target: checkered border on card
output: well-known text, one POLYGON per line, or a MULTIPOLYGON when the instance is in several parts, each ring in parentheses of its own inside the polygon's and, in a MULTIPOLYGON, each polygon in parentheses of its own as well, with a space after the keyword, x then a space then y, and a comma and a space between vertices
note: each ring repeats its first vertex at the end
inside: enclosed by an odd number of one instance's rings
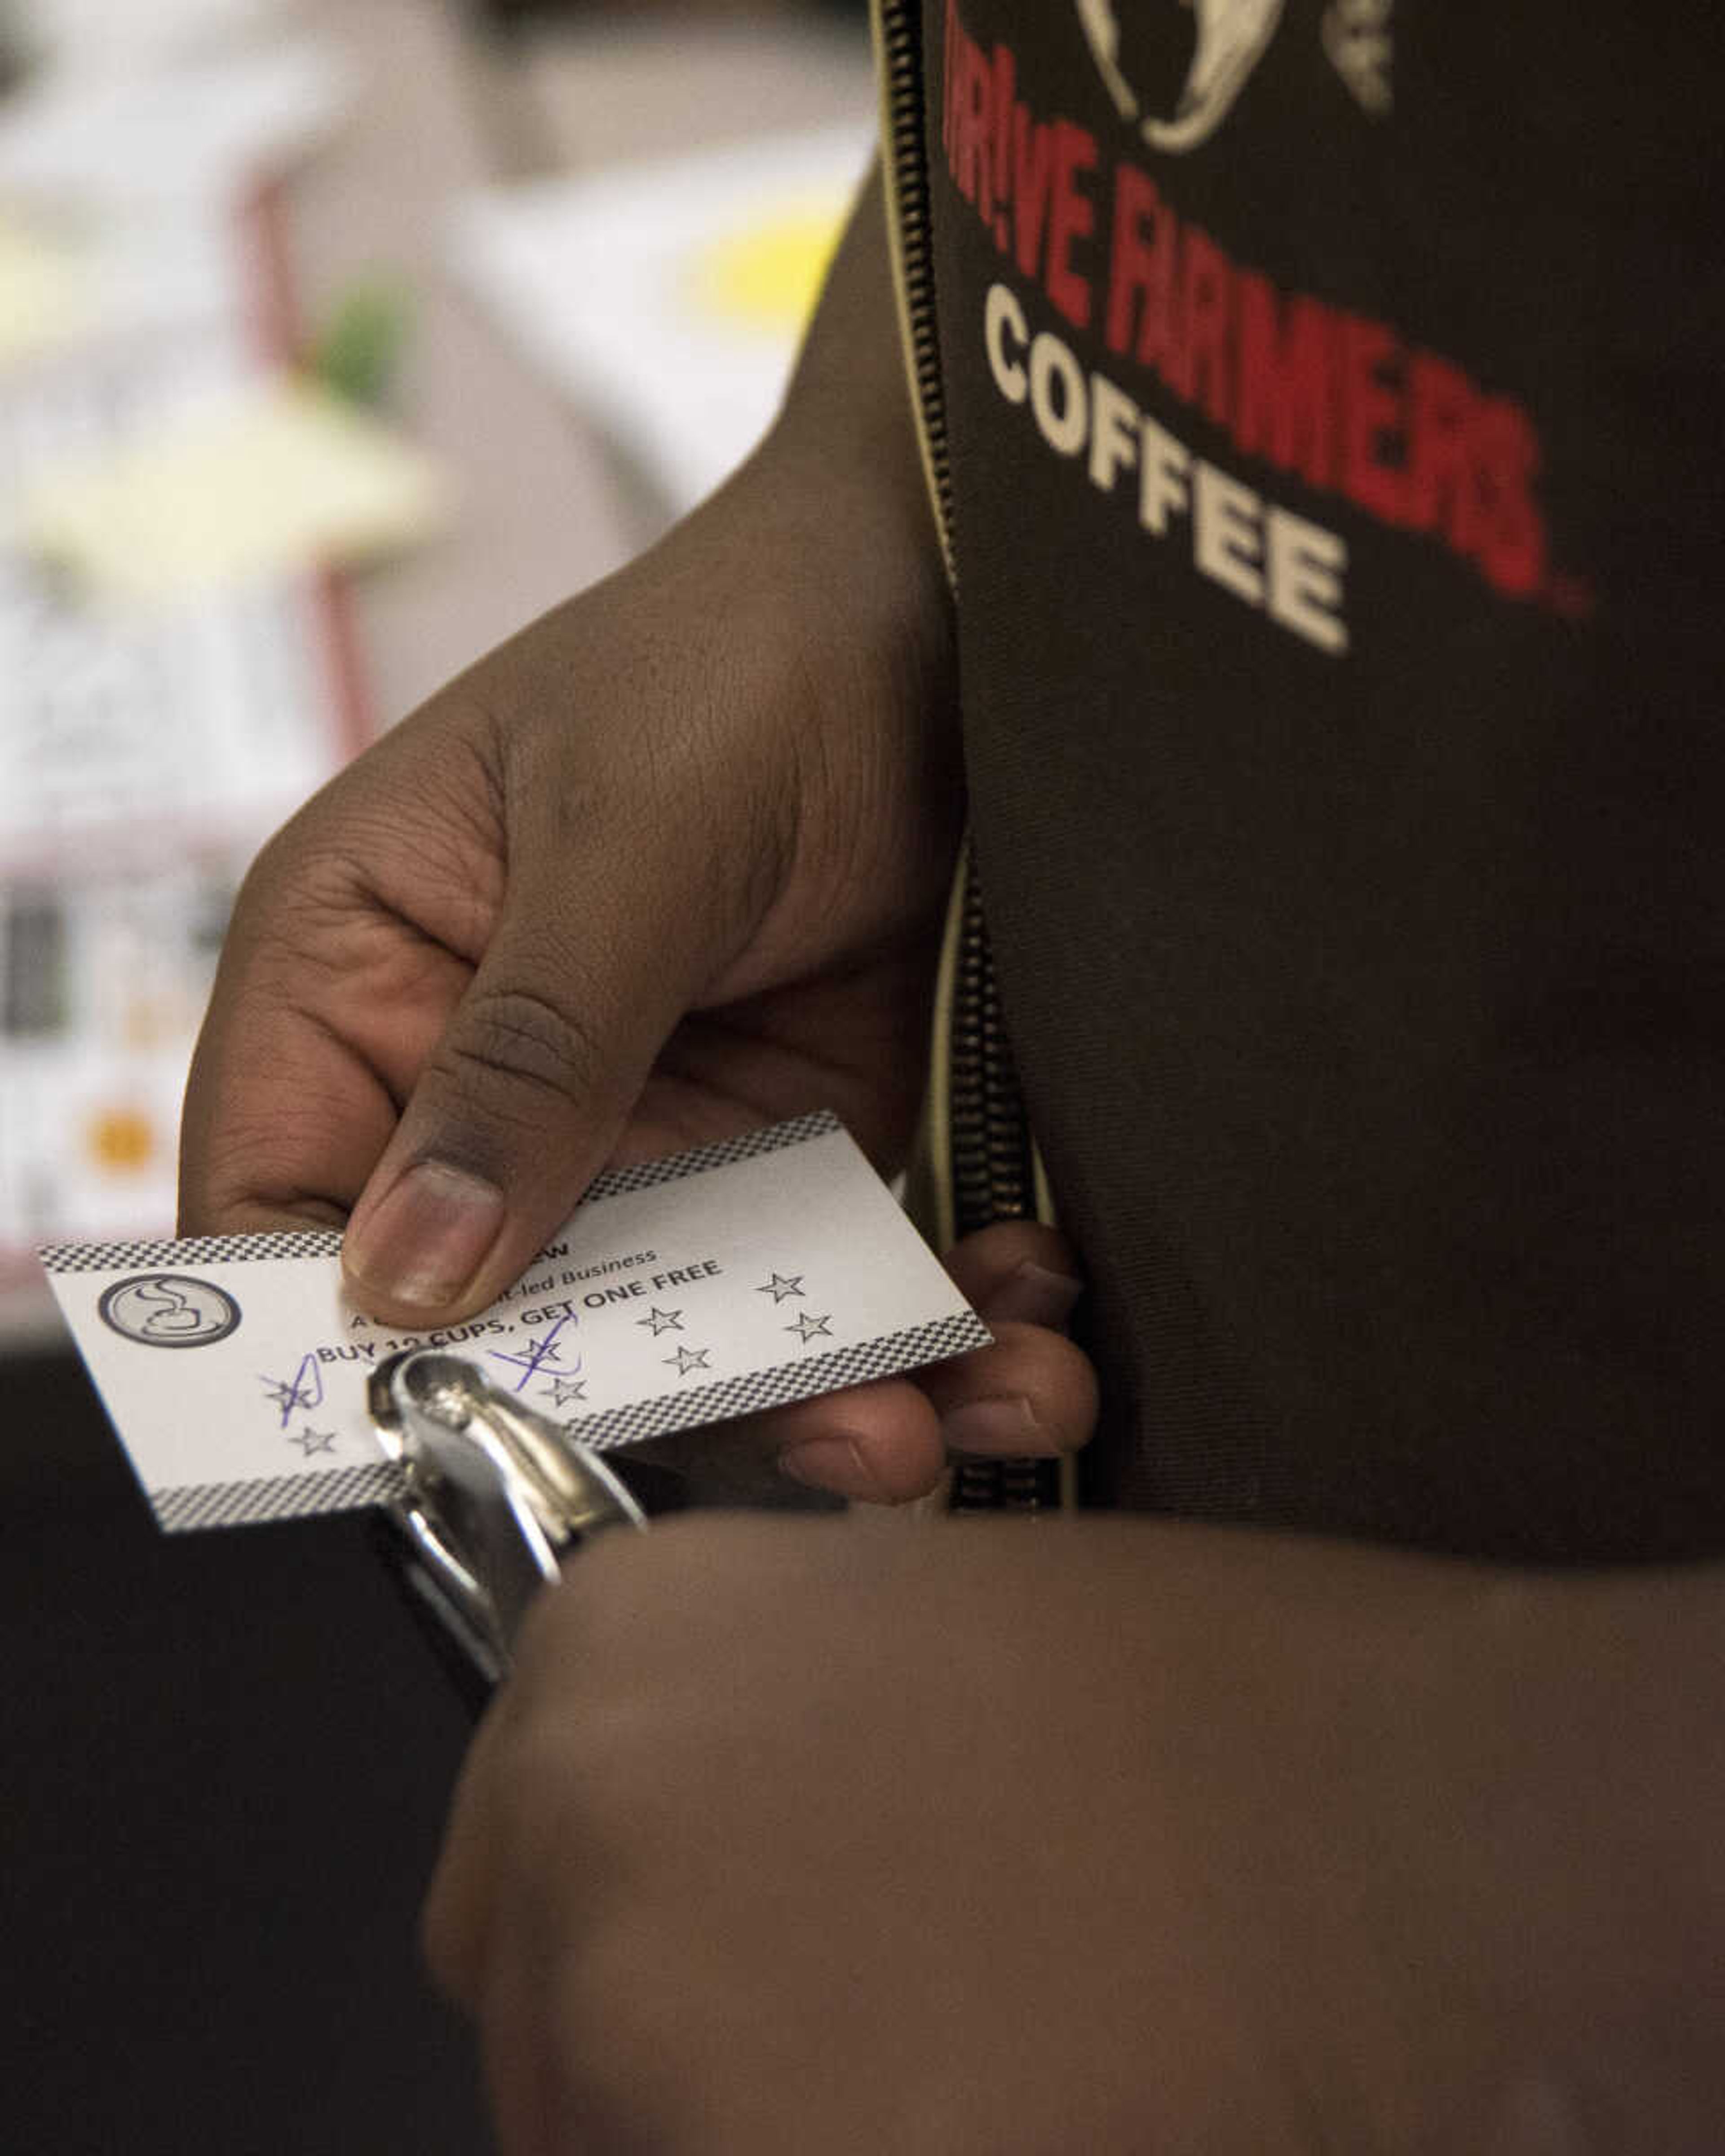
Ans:
POLYGON ((392 1462, 378 1461, 331 1471, 170 1487, 146 1493, 159 1526, 168 1533, 249 1524, 345 1511, 392 1502, 402 1495, 403 1485, 399 1468, 392 1462))
POLYGON ((989 1344, 992 1337, 975 1314, 968 1309, 941 1319, 808 1358, 578 1419, 563 1425, 567 1435, 598 1451, 619 1449, 654 1436, 694 1429, 899 1373, 989 1344))
POLYGON ((714 1142, 673 1156, 605 1172, 594 1179, 582 1201, 583 1206, 630 1192, 637 1191, 789 1147, 844 1130, 837 1115, 824 1109, 771 1127, 714 1142))
POLYGON ((49 1274, 95 1272, 203 1263, 336 1256, 340 1251, 342 1237, 336 1229, 261 1233, 249 1235, 104 1243, 64 1244, 44 1247, 37 1255, 49 1274))
MULTIPOLYGON (((45 1246, 38 1255, 49 1274, 104 1271, 159 1265, 338 1256, 343 1238, 337 1229, 311 1229, 232 1236, 109 1243, 70 1243, 45 1246)), ((831 1111, 818 1111, 776 1126, 717 1142, 674 1156, 605 1172, 595 1178, 581 1201, 582 1208, 625 1194, 645 1189, 829 1135, 843 1127, 831 1111)))

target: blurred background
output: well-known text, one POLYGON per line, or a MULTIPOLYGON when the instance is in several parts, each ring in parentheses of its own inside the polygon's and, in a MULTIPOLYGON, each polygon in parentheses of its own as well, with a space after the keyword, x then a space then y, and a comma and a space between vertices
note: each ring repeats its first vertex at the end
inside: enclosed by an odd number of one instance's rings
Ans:
POLYGON ((347 758, 486 647, 631 557, 742 458, 769 418, 870 136, 874 100, 861 0, 721 0, 619 8, 486 0, 0 0, 0 1635, 14 1650, 0 1696, 0 1980, 21 2048, 0 2109, 0 2145, 23 2150, 477 2150, 485 2145, 466 2043, 424 1993, 411 1924, 466 1724, 351 1520, 160 1541, 60 1332, 33 1253, 42 1242, 171 1234, 178 1099, 234 888, 262 838, 347 758))

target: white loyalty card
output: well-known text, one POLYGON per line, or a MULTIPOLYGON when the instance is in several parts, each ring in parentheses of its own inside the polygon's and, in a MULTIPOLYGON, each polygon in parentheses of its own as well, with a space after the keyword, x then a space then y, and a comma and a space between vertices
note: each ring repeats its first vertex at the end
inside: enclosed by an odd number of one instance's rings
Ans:
POLYGON ((382 1357, 418 1346, 446 1346, 471 1358, 490 1378, 594 1448, 615 1448, 902 1371, 985 1344, 990 1337, 840 1124, 824 1112, 598 1178, 571 1220, 506 1296, 472 1319, 438 1332, 406 1332, 366 1318, 341 1293, 338 1235, 329 1231, 51 1247, 41 1254, 60 1306, 162 1527, 172 1531, 348 1508, 393 1497, 399 1487, 367 1415, 366 1377, 382 1357))

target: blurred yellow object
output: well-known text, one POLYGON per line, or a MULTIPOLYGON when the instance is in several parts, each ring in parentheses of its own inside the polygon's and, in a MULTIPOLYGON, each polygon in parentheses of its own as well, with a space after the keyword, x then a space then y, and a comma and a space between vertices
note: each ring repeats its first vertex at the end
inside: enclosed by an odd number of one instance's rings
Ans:
POLYGON ((799 330, 810 315, 842 228, 845 210, 842 200, 793 204, 708 245, 696 259, 694 290, 699 304, 709 312, 776 336, 799 330))
POLYGON ((408 543, 438 528, 449 511, 448 488, 430 459, 372 418, 310 383, 274 382, 90 464, 69 465, 44 475, 24 494, 19 525, 25 543, 116 600, 163 602, 219 585, 270 577, 321 562, 352 562, 408 543))
POLYGON ((95 1165, 110 1173, 134 1173, 150 1165, 157 1148, 154 1126, 146 1115, 132 1108, 119 1107, 102 1111, 93 1118, 87 1132, 88 1151, 95 1165))
POLYGON ((0 369, 80 334, 94 318, 95 300, 89 266, 80 249, 0 213, 0 369))

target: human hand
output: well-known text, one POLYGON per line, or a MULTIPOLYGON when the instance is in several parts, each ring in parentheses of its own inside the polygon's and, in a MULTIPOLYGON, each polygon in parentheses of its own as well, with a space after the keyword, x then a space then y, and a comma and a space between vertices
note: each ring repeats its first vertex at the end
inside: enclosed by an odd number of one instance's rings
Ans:
MULTIPOLYGON (((345 1222, 347 1283, 359 1305, 394 1325, 444 1325, 485 1305, 517 1276, 601 1166, 661 1154, 819 1106, 834 1108, 883 1168, 901 1158, 922 1086, 932 957, 960 816, 943 592, 890 514, 845 502, 824 465, 813 477, 796 449, 772 442, 735 482, 651 554, 492 654, 378 743, 299 814, 260 857, 239 904, 187 1096, 182 1221, 193 1233, 345 1222)), ((953 1257, 960 1282, 1009 1326, 999 1345, 932 1375, 859 1389, 726 1434, 733 1457, 787 1457, 803 1480, 853 1497, 907 1498, 932 1487, 944 1463, 941 1421, 965 1409, 966 1450, 1063 1450, 1087 1435, 1094 1389, 1077 1351, 1025 1321, 1058 1321, 1074 1291, 1063 1245, 1029 1228, 953 1257)))
POLYGON ((704 1517, 585 1553, 529 1618, 516 1671, 475 1740, 425 1913, 428 1953, 442 1982, 478 2019, 504 2156, 609 2151, 957 2156, 1148 2149, 1250 2156, 1319 2148, 1543 2156, 1585 2148, 1700 2148, 1673 2122, 1707 2115, 1692 2088, 1630 2096, 1666 2035, 1706 2058, 1709 2012, 1649 1947, 1644 1916, 1666 1899, 1640 1764, 1612 1748, 1621 1733, 1654 1762, 1672 1754, 1658 1686, 1635 1688, 1632 1630, 1562 1585, 1344 1545, 1137 1522, 929 1522, 903 1529, 704 1517))
POLYGON ((876 1381, 712 1429, 697 1430, 631 1448, 635 1455, 685 1471, 699 1460, 706 1502, 738 1502, 757 1497, 772 1471, 853 1500, 889 1504, 906 1502, 932 1492, 952 1456, 1051 1458, 1074 1452, 1089 1440, 1097 1414, 1097 1380, 1089 1358, 1065 1336, 1064 1325, 1081 1290, 1074 1253, 1057 1231, 1033 1221, 999 1222, 963 1240, 947 1254, 946 1266, 961 1291, 990 1326, 990 1346, 898 1378, 876 1381))

